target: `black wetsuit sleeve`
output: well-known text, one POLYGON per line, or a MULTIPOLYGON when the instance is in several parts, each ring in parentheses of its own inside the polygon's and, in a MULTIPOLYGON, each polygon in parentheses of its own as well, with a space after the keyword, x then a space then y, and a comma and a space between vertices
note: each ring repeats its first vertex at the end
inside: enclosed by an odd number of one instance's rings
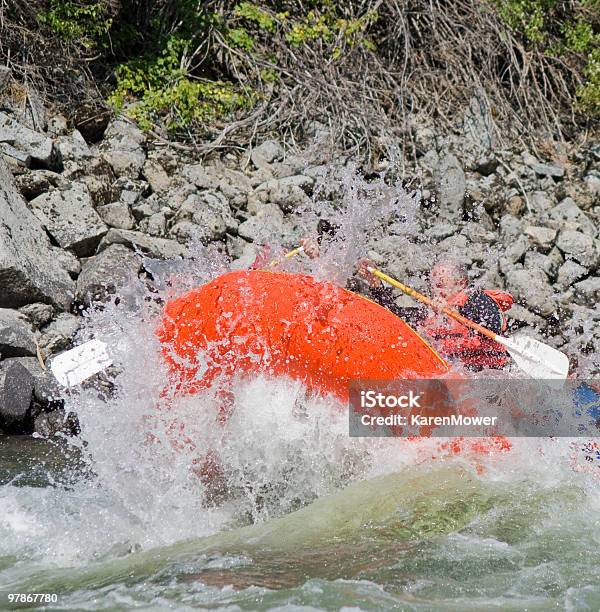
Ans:
POLYGON ((380 287, 370 287, 368 297, 382 306, 389 310, 394 314, 408 323, 413 325, 418 324, 426 318, 428 310, 424 307, 400 307, 395 302, 393 291, 390 287, 378 286, 380 287))

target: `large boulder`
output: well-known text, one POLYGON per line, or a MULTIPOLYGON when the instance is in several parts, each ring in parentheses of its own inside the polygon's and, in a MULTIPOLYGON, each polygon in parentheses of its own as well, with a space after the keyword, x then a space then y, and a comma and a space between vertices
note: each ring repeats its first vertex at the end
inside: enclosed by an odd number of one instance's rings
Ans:
POLYGON ((0 159, 0 288, 0 307, 17 307, 34 301, 51 302, 65 309, 70 304, 75 286, 68 274, 60 265, 53 256, 50 243, 39 221, 27 207, 25 202, 14 186, 11 174, 4 162, 0 159))
POLYGON ((39 196, 30 202, 30 207, 50 234, 62 248, 71 249, 79 256, 91 255, 108 229, 93 207, 89 192, 85 184, 75 183, 66 191, 55 190, 39 196))
POLYGON ((436 182, 439 198, 439 215, 446 220, 456 221, 462 219, 464 201, 466 189, 466 179, 464 171, 458 159, 453 155, 448 152, 440 161, 436 169, 436 182))
POLYGON ((591 277, 574 284, 575 296, 575 301, 580 304, 592 307, 597 309, 600 302, 600 277, 591 277))
POLYGON ((528 225, 524 229, 525 234, 527 235, 534 245, 538 247, 542 252, 546 252, 550 251, 554 243, 556 237, 557 231, 554 229, 541 226, 528 225))
POLYGON ((40 337, 39 342, 40 347, 46 356, 70 348, 73 339, 79 329, 82 319, 74 315, 67 313, 60 313, 57 318, 44 328, 40 337))
POLYGON ((57 381, 48 369, 43 369, 37 357, 21 357, 5 361, 4 363, 18 363, 27 369, 33 378, 33 394, 36 401, 43 405, 56 405, 61 399, 64 393, 57 381))
POLYGON ((598 231, 597 225, 580 209, 572 198, 567 197, 557 205, 552 208, 548 211, 548 225, 558 229, 579 231, 589 236, 593 237, 597 235, 598 231))
POLYGON ((36 354, 36 348, 33 334, 29 323, 26 317, 22 314, 15 310, 9 309, 0 309, 0 354, 3 357, 9 357, 28 356, 36 354))
POLYGON ((145 139, 143 132, 131 122, 121 119, 116 119, 111 122, 105 133, 102 145, 103 151, 103 157, 118 177, 128 177, 134 179, 138 178, 146 160, 146 155, 143 146, 145 139))
POLYGON ((104 222, 111 227, 128 230, 133 229, 135 222, 128 204, 124 202, 119 201, 97 207, 97 211, 104 222))
POLYGON ((543 316, 548 316, 554 313, 556 309, 556 302, 554 292, 545 273, 541 270, 537 269, 530 270, 520 269, 515 269, 506 273, 506 285, 509 292, 511 292, 520 303, 529 309, 543 316))
POLYGON ((237 230, 239 223, 231 214, 227 200, 221 193, 213 191, 203 191, 203 192, 190 195, 181 206, 175 218, 176 222, 187 221, 198 226, 198 238, 204 243, 222 238, 227 230, 237 230))
POLYGON ((140 268, 140 257, 122 244, 112 244, 99 254, 87 260, 82 269, 77 281, 77 300, 88 305, 97 301, 104 301, 111 295, 119 292, 132 278, 136 278, 140 268))
POLYGON ((283 147, 276 141, 272 140, 268 140, 251 150, 251 159, 255 166, 259 169, 263 168, 274 162, 282 159, 284 154, 283 147))
POLYGON ((21 152, 39 164, 48 167, 53 167, 59 165, 59 156, 52 140, 44 135, 28 128, 22 125, 5 113, 0 112, 0 143, 4 145, 8 145, 21 152))
POLYGON ((588 235, 578 231, 570 230, 561 231, 557 240, 557 246, 565 255, 569 256, 582 265, 593 269, 597 265, 599 254, 597 243, 593 238, 588 235))
POLYGON ((22 365, 14 360, 9 359, 0 362, 0 429, 9 434, 26 433, 27 424, 34 386, 34 379, 30 372, 22 365))
POLYGON ((102 251, 111 244, 124 244, 158 259, 168 259, 186 256, 190 253, 187 248, 173 240, 149 236, 141 232, 136 231, 113 229, 108 232, 99 245, 98 250, 102 251))

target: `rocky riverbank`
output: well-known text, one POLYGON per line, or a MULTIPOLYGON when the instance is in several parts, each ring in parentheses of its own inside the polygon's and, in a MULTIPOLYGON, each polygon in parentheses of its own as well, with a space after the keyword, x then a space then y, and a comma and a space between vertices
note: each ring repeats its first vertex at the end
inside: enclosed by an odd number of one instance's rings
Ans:
MULTIPOLYGON (((52 116, 29 91, 22 106, 6 100, 1 93, 11 82, 11 74, 0 70, 0 254, 0 430, 8 434, 35 432, 45 435, 63 426, 66 418, 60 408, 60 393, 43 367, 49 357, 70 347, 86 307, 119 291, 132 275, 144 274, 142 254, 161 259, 189 256, 188 244, 212 243, 237 266, 248 266, 260 244, 273 239, 293 246, 301 236, 293 212, 310 205, 317 211, 341 198, 340 173, 353 160, 327 158, 313 142, 301 150, 288 150, 275 140, 198 160, 191 153, 154 142, 126 118, 113 118, 100 141, 91 145, 60 116, 52 116)), ((418 125, 412 132, 412 161, 399 161, 404 178, 420 180, 423 200, 415 220, 415 250, 423 242, 434 252, 458 252, 470 267, 473 280, 512 292, 518 301, 510 312, 513 328, 525 327, 571 355, 581 355, 586 374, 598 374, 600 345, 600 142, 547 148, 546 155, 496 143, 484 121, 467 114, 451 137, 438 134, 432 125, 418 125)), ((372 242, 368 255, 401 279, 427 272, 431 260, 400 249, 390 227, 389 237, 372 242)), ((382 160, 378 171, 390 166, 390 161, 382 160)), ((314 126, 316 141, 322 126, 314 126)))

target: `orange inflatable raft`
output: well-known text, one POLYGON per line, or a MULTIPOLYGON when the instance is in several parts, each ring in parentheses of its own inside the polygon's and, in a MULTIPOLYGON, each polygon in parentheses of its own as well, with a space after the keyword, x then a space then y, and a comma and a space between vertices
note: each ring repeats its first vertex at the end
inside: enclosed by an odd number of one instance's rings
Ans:
POLYGON ((438 376, 448 371, 448 365, 410 326, 387 310, 372 301, 327 282, 320 282, 306 275, 260 271, 238 271, 225 274, 167 304, 159 336, 178 393, 189 394, 210 386, 220 376, 263 374, 269 376, 287 376, 305 383, 308 388, 324 394, 333 394, 343 401, 348 400, 348 382, 353 379, 425 378, 438 376))
MULTIPOLYGON (((384 380, 438 377, 447 373, 450 368, 430 345, 402 320, 372 301, 327 282, 320 282, 307 275, 259 271, 239 271, 226 274, 168 303, 162 323, 158 331, 164 356, 170 368, 172 385, 168 394, 193 394, 231 376, 287 376, 303 382, 307 388, 323 394, 332 394, 344 403, 348 400, 349 382, 354 379, 373 379, 384 380)), ((466 441, 459 437, 439 444, 439 449, 443 455, 473 451, 478 455, 508 451, 512 445, 505 437, 495 437, 466 441)), ((421 434, 430 435, 429 428, 421 434)))

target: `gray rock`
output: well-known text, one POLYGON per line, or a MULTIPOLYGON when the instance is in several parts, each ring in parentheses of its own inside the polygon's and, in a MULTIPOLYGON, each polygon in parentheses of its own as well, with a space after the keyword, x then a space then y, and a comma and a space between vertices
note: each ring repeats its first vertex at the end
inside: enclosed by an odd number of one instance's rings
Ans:
POLYGON ((144 221, 140 229, 151 236, 160 237, 164 237, 166 234, 167 219, 164 211, 161 211, 152 215, 144 221))
POLYGON ((145 142, 145 138, 144 133, 132 122, 119 117, 110 122, 104 134, 103 147, 114 150, 125 151, 137 151, 142 149, 145 142))
POLYGON ((15 177, 15 184, 25 199, 30 200, 48 191, 52 188, 67 189, 70 183, 59 174, 49 170, 32 170, 15 177))
POLYGON ((146 157, 143 147, 145 137, 142 131, 131 122, 121 119, 114 119, 109 125, 104 135, 102 146, 104 159, 110 165, 116 176, 123 177, 138 178, 144 165, 146 157))
POLYGON ((0 143, 0 154, 6 159, 13 164, 27 168, 31 166, 32 159, 30 155, 6 143, 0 143))
POLYGON ((128 204, 120 201, 97 207, 97 211, 100 217, 107 226, 121 229, 130 230, 136 224, 128 204))
POLYGON ((555 295, 544 272, 536 269, 532 270, 514 269, 506 273, 506 281, 507 289, 526 307, 543 316, 548 316, 554 313, 556 309, 555 295))
POLYGON ((587 189, 592 195, 597 197, 600 196, 600 176, 591 174, 584 178, 585 183, 587 189))
POLYGON ((513 304, 511 308, 505 313, 510 319, 523 324, 526 324, 532 327, 541 327, 545 325, 545 320, 541 317, 528 310, 524 307, 518 304, 513 304))
POLYGON ((155 194, 143 200, 140 200, 132 209, 133 215, 138 222, 145 218, 152 216, 152 215, 160 212, 164 204, 162 200, 155 194))
POLYGON ((49 118, 48 123, 47 130, 48 134, 52 137, 56 137, 61 136, 67 134, 68 130, 68 122, 66 118, 62 115, 57 115, 49 118))
POLYGON ((554 201, 546 192, 542 191, 536 191, 528 195, 528 199, 531 210, 536 214, 547 213, 554 205, 554 201))
POLYGON ((43 329, 39 341, 39 345, 45 355, 62 351, 70 348, 72 340, 79 329, 81 322, 80 318, 67 313, 60 313, 58 317, 43 329))
POLYGON ((557 232, 555 229, 548 228, 541 226, 528 225, 524 229, 524 233, 530 238, 531 242, 543 252, 547 252, 551 250, 555 240, 557 232))
POLYGON ((600 301, 600 277, 590 277, 575 284, 574 289, 575 301, 579 304, 589 306, 597 309, 600 301))
POLYGON ((524 265, 525 269, 537 268, 543 270, 550 279, 555 279, 560 267, 564 262, 564 260, 559 250, 555 247, 547 254, 543 254, 537 251, 528 251, 525 256, 524 265))
POLYGON ((182 220, 183 221, 178 221, 170 228, 169 233, 170 237, 172 238, 182 245, 200 243, 206 242, 205 231, 195 224, 190 221, 182 220))
POLYGON ((504 240, 509 241, 523 234, 523 223, 512 214, 506 214, 501 217, 499 223, 500 233, 504 240))
POLYGON ((34 379, 27 369, 22 365, 12 360, 6 360, 0 363, 0 428, 7 434, 25 433, 34 386, 34 379))
POLYGON ((125 177, 120 177, 112 184, 112 189, 118 200, 132 207, 148 192, 149 186, 147 182, 142 180, 136 180, 125 177))
POLYGON ((181 177, 174 177, 168 191, 165 195, 165 199, 168 201, 170 207, 174 210, 178 210, 189 196, 197 191, 196 187, 181 177))
POLYGON ((87 260, 84 265, 77 281, 77 291, 76 295, 78 300, 88 306, 93 302, 99 302, 106 301, 110 295, 117 294, 133 280, 137 278, 141 266, 140 257, 125 246, 120 244, 112 244, 99 254, 87 260))
POLYGON ((62 397, 63 393, 58 383, 49 370, 43 370, 40 363, 36 357, 22 357, 9 360, 14 363, 18 363, 27 369, 33 378, 34 383, 33 392, 34 398, 40 403, 46 405, 58 400, 62 397))
POLYGON ((69 190, 61 191, 56 190, 39 196, 30 202, 31 209, 50 234, 62 248, 71 248, 77 255, 84 256, 93 253, 96 247, 108 229, 92 206, 92 202, 87 187, 78 183, 73 183, 69 190))
POLYGON ((487 152, 493 148, 494 144, 494 123, 487 99, 485 95, 476 94, 470 100, 463 119, 463 125, 464 143, 467 149, 477 155, 487 152))
POLYGON ((523 235, 521 235, 509 243, 504 252, 504 257, 512 263, 518 262, 523 257, 530 247, 530 243, 528 239, 523 235))
POLYGON ((310 201, 307 194, 311 193, 315 181, 311 176, 298 175, 285 177, 280 179, 271 179, 263 183, 256 188, 255 195, 264 203, 269 202, 277 204, 284 212, 290 212, 299 208, 299 207, 308 205, 310 201))
POLYGON ((562 166, 538 163, 535 163, 530 166, 538 176, 544 177, 561 178, 565 176, 565 170, 562 166))
POLYGON ((51 247, 52 251, 57 262, 63 270, 66 270, 71 278, 76 278, 81 269, 81 262, 73 253, 67 250, 64 250, 58 247, 51 247))
POLYGON ((3 357, 10 357, 31 356, 36 355, 36 346, 32 330, 27 318, 16 310, 8 309, 0 309, 0 354, 3 357))
POLYGON ((0 160, 0 287, 0 306, 16 307, 35 301, 52 302, 64 308, 70 303, 75 285, 53 256, 49 241, 38 220, 28 209, 24 201, 13 185, 12 178, 6 165, 0 160))
POLYGON ((558 248, 566 255, 571 257, 584 266, 593 268, 597 265, 599 254, 594 239, 588 235, 578 231, 568 230, 560 231, 557 241, 558 248))
MULTIPOLYGON (((118 193, 114 190, 113 185, 115 181, 115 176, 110 166, 105 160, 100 157, 93 157, 86 163, 81 173, 72 178, 86 185, 93 202, 95 206, 105 205, 118 199, 118 193)), ((70 164, 75 162, 66 162, 70 164)))
POLYGON ((442 222, 436 223, 430 228, 426 232, 427 235, 434 240, 439 241, 452 236, 458 232, 458 227, 453 224, 442 222))
POLYGON ((123 244, 138 249, 142 252, 159 259, 168 259, 180 257, 184 257, 189 254, 188 249, 173 240, 148 236, 140 232, 128 230, 122 230, 111 228, 102 240, 98 248, 100 252, 112 244, 123 244))
POLYGON ((34 326, 38 328, 49 323, 54 315, 54 309, 51 305, 40 303, 34 303, 21 307, 19 310, 34 326))
POLYGON ((219 182, 219 189, 226 198, 233 209, 241 209, 246 207, 247 202, 249 195, 254 191, 250 179, 244 173, 234 170, 224 169, 222 178, 219 182))
POLYGON ((557 280, 557 285, 560 289, 564 290, 577 281, 586 276, 589 272, 587 268, 578 264, 571 260, 567 260, 560 268, 558 271, 557 280))
POLYGON ((231 270, 240 270, 249 269, 255 261, 260 249, 260 245, 246 242, 242 240, 235 246, 235 250, 232 249, 230 252, 235 259, 231 262, 231 270))
POLYGON ((238 232, 241 237, 253 242, 266 243, 279 240, 286 235, 285 223, 283 214, 279 208, 273 204, 264 204, 259 207, 256 214, 251 217, 239 225, 238 232))
POLYGON ((447 154, 441 160, 436 169, 436 182, 439 199, 439 213, 442 218, 452 221, 456 221, 462 218, 464 201, 466 189, 466 180, 464 172, 458 159, 453 154, 447 154))
POLYGON ((550 224, 559 229, 572 230, 580 231, 590 236, 594 237, 598 232, 598 226, 580 209, 572 198, 566 198, 550 210, 548 218, 550 224))
POLYGON ((141 151, 128 151, 110 150, 103 153, 103 158, 110 166, 117 177, 128 177, 134 179, 139 177, 145 162, 145 154, 141 151))
POLYGON ((272 140, 267 140, 257 147, 253 148, 251 154, 251 160, 257 168, 261 168, 276 161, 280 161, 284 155, 283 147, 276 141, 272 140))
POLYGON ((142 174, 149 184, 154 193, 161 193, 169 189, 170 182, 170 178, 162 166, 157 162, 153 160, 146 160, 142 170, 142 174))
POLYGON ((537 251, 530 251, 525 254, 524 267, 527 270, 535 268, 543 270, 549 278, 554 278, 558 271, 559 266, 563 263, 563 259, 557 249, 550 254, 545 255, 537 251))
POLYGON ((0 112, 0 143, 5 143, 24 153, 29 156, 38 163, 47 167, 51 168, 57 165, 59 161, 59 157, 52 140, 47 137, 20 124, 5 113, 0 112))
POLYGON ((67 413, 63 409, 59 409, 48 412, 43 412, 36 416, 34 422, 34 432, 43 438, 51 438, 55 436, 69 436, 78 435, 80 428, 76 414, 71 412, 67 413))
MULTIPOLYGON (((283 181, 287 179, 281 179, 279 186, 275 189, 271 190, 270 200, 278 205, 282 211, 289 213, 309 205, 310 200, 303 189, 300 186, 292 184, 284 184, 283 181)), ((295 177, 287 177, 291 178, 295 177)))
POLYGON ((78 130, 74 130, 71 135, 60 136, 57 141, 57 145, 63 160, 79 161, 87 159, 93 156, 93 154, 86 141, 78 130))
POLYGON ((474 170, 484 176, 488 176, 494 173, 500 162, 493 156, 489 156, 487 157, 480 158, 476 161, 474 170))
POLYGON ((222 194, 212 191, 205 191, 201 193, 190 195, 182 205, 176 216, 176 221, 190 221, 199 226, 202 232, 202 240, 206 242, 221 239, 227 230, 236 231, 239 224, 231 214, 227 200, 222 194))
POLYGON ((181 174, 183 178, 201 189, 210 189, 215 190, 219 188, 220 181, 220 177, 217 171, 213 167, 200 164, 184 165, 181 174))

